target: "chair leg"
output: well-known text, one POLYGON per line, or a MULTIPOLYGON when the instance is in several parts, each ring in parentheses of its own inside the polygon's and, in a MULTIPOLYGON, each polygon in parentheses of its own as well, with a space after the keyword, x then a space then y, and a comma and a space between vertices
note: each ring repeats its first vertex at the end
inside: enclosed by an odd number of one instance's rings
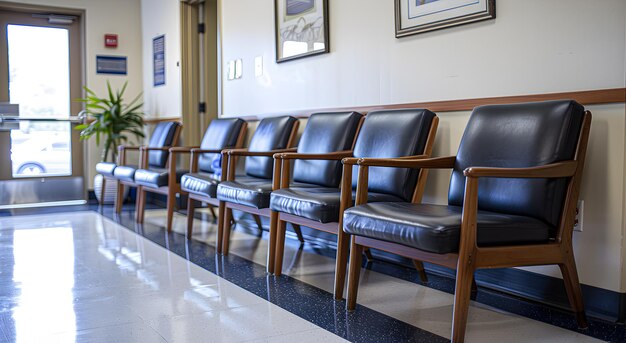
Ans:
POLYGON ((366 256, 367 260, 367 262, 372 262, 373 260, 373 256, 371 252, 369 247, 365 247, 364 246, 363 251, 366 256))
POLYGON ((256 223, 257 227, 259 231, 259 232, 258 236, 261 237, 262 235, 263 230, 262 223, 260 216, 256 214, 253 214, 253 217, 256 223))
POLYGON ((210 205, 209 204, 208 208, 213 218, 217 220, 218 217, 217 216, 214 210, 214 207, 210 205))
POLYGON ((230 222, 226 222, 225 219, 226 205, 223 201, 219 203, 218 212, 219 214, 217 219, 218 227, 216 235, 217 235, 216 239, 217 253, 219 254, 223 254, 223 248, 224 232, 230 232, 231 227, 230 222))
POLYGON ((124 201, 124 194, 125 186, 121 182, 117 182, 117 192, 115 200, 115 213, 119 214, 121 213, 124 201))
POLYGON ((465 334, 470 302, 470 298, 472 290, 472 285, 474 278, 474 269, 470 264, 471 262, 469 256, 460 256, 457 268, 455 294, 453 310, 452 333, 452 337, 451 341, 454 343, 460 343, 464 341, 465 334))
POLYGON ((349 252, 349 246, 350 236, 347 234, 340 228, 338 232, 337 245, 336 265, 335 272, 335 276, 334 295, 336 300, 341 300, 343 297, 343 293, 345 285, 345 278, 347 266, 347 260, 349 252))
POLYGON ((136 213, 136 222, 140 224, 144 223, 145 207, 145 201, 146 195, 144 190, 142 186, 137 187, 137 192, 136 213))
MULTIPOLYGON (((106 184, 106 177, 103 176, 102 178, 101 189, 101 194, 100 198, 99 205, 104 205, 105 194, 106 184)), ((119 188, 119 184, 118 182, 118 186, 119 188)))
POLYGON ((192 236, 194 219, 196 201, 190 197, 188 197, 187 210, 187 238, 191 239, 192 236))
POLYGON ((268 273, 273 274, 275 265, 275 254, 276 246, 277 230, 279 218, 279 212, 270 211, 270 231, 268 245, 267 265, 266 267, 268 273))
POLYGON ((167 231, 170 232, 172 231, 173 218, 176 200, 176 193, 170 192, 167 196, 167 231))
MULTIPOLYGON (((224 224, 222 238, 222 254, 226 257, 229 253, 230 239, 231 231, 232 231, 231 227, 232 227, 231 223, 233 215, 232 214, 232 209, 226 208, 225 207, 224 214, 224 224), (225 228, 228 227, 228 229, 225 228)), ((219 227, 218 230, 219 232, 219 227)))
POLYGON ((293 223, 291 224, 293 228, 295 233, 296 233, 298 239, 301 243, 305 243, 304 237, 303 237, 300 225, 294 224, 293 223))
POLYGON ((350 254, 349 270, 348 275, 348 287, 347 310, 352 311, 355 309, 357 300, 358 287, 361 268, 363 246, 356 244, 355 240, 355 236, 352 236, 352 240, 350 254))
POLYGON ((282 273, 282 268, 284 256, 285 239, 286 227, 286 222, 279 219, 278 222, 276 234, 275 253, 275 261, 274 274, 279 277, 282 273))
POLYGON ((570 304, 576 316, 579 328, 588 328, 588 322, 585 314, 583 298, 574 257, 570 252, 565 258, 563 263, 559 265, 562 274, 570 304))
POLYGON ((420 279, 421 282, 426 283, 428 282, 428 278, 426 273, 425 270, 423 262, 418 260, 412 260, 413 264, 417 271, 418 271, 420 279))

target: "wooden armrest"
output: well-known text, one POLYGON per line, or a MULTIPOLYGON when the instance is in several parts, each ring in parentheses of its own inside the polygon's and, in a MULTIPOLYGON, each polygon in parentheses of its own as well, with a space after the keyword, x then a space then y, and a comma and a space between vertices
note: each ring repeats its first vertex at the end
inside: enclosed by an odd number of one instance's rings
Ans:
POLYGON ((118 146, 118 151, 127 150, 139 150, 143 147, 141 146, 129 146, 122 145, 118 146))
POLYGON ((169 148, 169 152, 174 153, 188 153, 192 151, 192 149, 198 148, 196 147, 198 146, 194 146, 192 147, 173 147, 169 148))
POLYGON ((171 148, 169 147, 150 147, 144 146, 140 148, 140 150, 147 151, 167 151, 171 148))
POLYGON ((214 153, 221 154, 223 150, 221 149, 208 149, 194 148, 189 151, 194 154, 207 153, 214 153))
POLYGON ((403 158, 393 158, 389 159, 379 158, 359 158, 356 164, 360 166, 371 166, 388 167, 411 168, 417 169, 422 168, 434 169, 439 168, 453 168, 457 156, 449 156, 447 157, 425 158, 426 157, 414 158, 409 157, 403 158))
POLYGON ((516 178, 551 178, 570 177, 574 175, 577 167, 577 161, 566 161, 564 162, 559 162, 542 166, 521 168, 504 168, 482 167, 470 167, 465 169, 463 173, 468 177, 475 177, 516 178))
POLYGON ((273 155, 275 159, 290 160, 290 159, 311 160, 341 160, 347 157, 352 157, 354 151, 350 150, 351 151, 342 151, 326 153, 317 154, 297 153, 280 153, 273 155))
MULTIPOLYGON (((359 158, 351 157, 342 159, 343 164, 355 165, 359 164, 359 161, 363 160, 367 160, 367 163, 371 163, 371 161, 375 159, 372 158, 359 158)), ((399 160, 408 160, 421 159, 425 159, 429 157, 426 155, 411 155, 413 156, 408 156, 396 157, 392 159, 399 160)))
POLYGON ((231 156, 264 156, 271 157, 278 153, 282 153, 295 152, 297 148, 291 148, 287 149, 279 149, 267 151, 252 152, 247 149, 233 149, 225 150, 222 152, 231 156))

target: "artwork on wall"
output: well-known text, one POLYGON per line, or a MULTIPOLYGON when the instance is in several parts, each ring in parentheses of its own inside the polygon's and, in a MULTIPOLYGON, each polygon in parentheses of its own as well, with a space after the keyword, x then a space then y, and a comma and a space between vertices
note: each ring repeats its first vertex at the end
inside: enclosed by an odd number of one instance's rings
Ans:
POLYGON ((495 0, 395 0, 395 13, 396 35, 397 38, 469 23, 484 20, 495 18, 495 0))
POLYGON ((276 61, 281 62, 318 54, 329 52, 328 15, 328 0, 275 0, 275 9, 276 61))

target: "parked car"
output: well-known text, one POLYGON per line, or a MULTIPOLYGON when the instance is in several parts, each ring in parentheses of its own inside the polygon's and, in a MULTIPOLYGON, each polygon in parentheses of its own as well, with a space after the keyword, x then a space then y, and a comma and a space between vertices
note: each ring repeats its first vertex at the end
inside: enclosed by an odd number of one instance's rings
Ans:
POLYGON ((18 144, 13 144, 11 154, 13 175, 17 177, 23 177, 44 175, 67 175, 71 174, 71 152, 69 139, 56 136, 48 137, 44 136, 35 137, 18 144))

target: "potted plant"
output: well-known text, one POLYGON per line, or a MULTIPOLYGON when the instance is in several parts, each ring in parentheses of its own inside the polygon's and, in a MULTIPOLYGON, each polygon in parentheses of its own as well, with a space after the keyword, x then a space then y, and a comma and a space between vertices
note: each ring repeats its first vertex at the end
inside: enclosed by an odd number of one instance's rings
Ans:
MULTIPOLYGON (((85 86, 86 98, 76 100, 85 103, 85 108, 83 112, 86 116, 86 122, 76 126, 76 130, 81 130, 80 139, 87 140, 95 135, 97 145, 100 146, 101 141, 105 142, 101 157, 101 162, 117 162, 117 147, 128 141, 129 135, 133 135, 137 139, 144 137, 143 129, 144 123, 141 108, 144 105, 140 102, 141 94, 129 103, 124 103, 124 93, 127 86, 127 81, 121 89, 114 92, 107 80, 107 97, 98 97, 95 92, 85 86)), ((102 175, 97 174, 94 180, 94 190, 99 201, 102 196, 101 189, 102 175)), ((109 183, 112 187, 107 187, 105 199, 109 203, 115 193, 116 183, 109 183)))

